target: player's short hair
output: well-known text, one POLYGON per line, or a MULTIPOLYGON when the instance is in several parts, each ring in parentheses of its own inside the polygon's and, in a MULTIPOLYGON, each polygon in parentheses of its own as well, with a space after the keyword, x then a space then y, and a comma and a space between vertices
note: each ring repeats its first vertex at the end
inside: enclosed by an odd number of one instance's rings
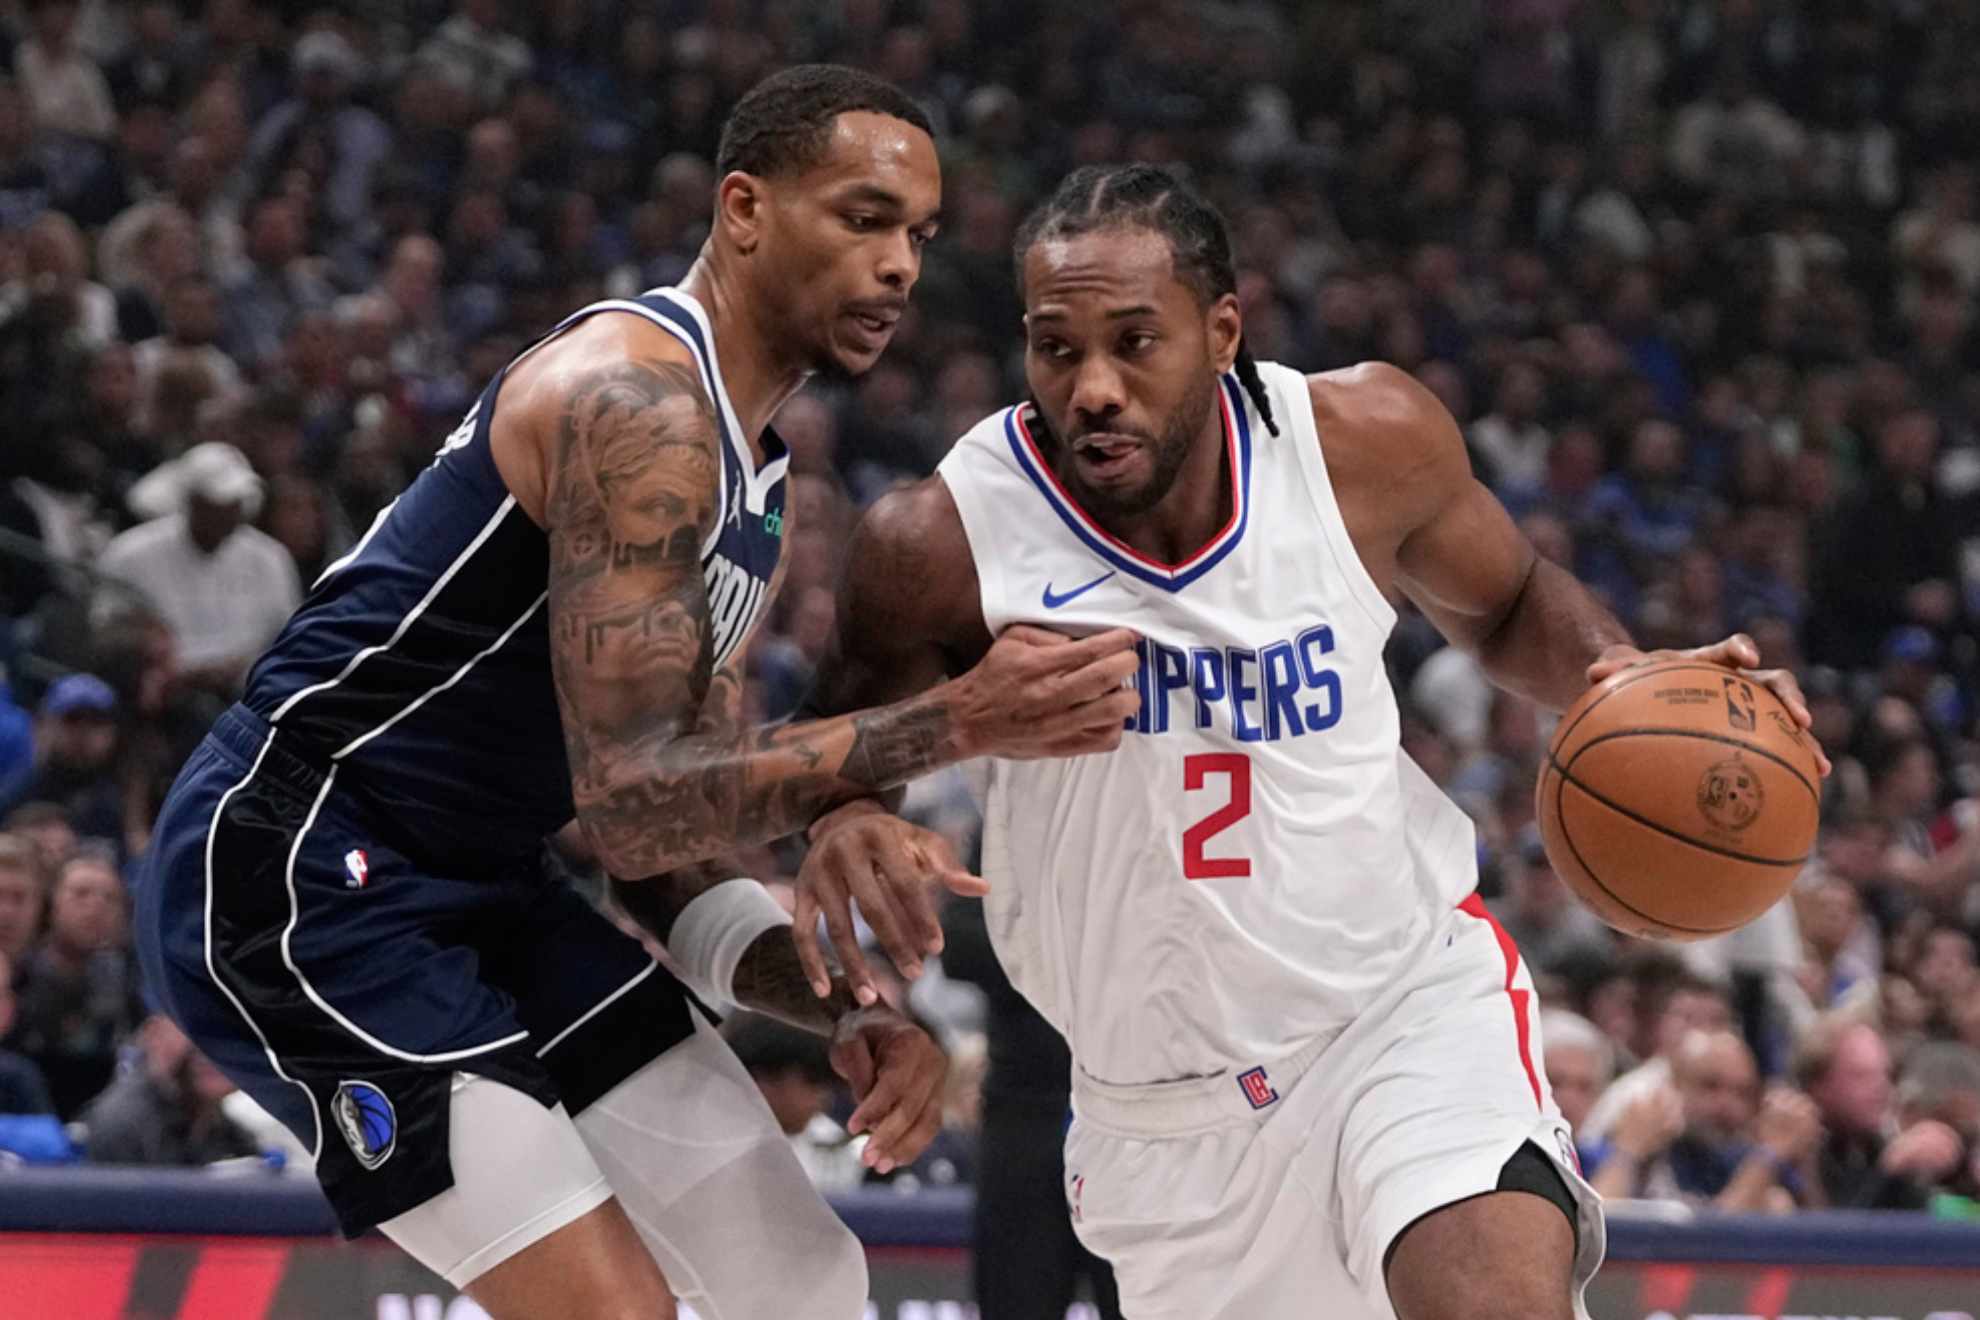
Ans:
POLYGON ((853 68, 829 64, 808 64, 789 67, 757 83, 736 105, 723 125, 715 161, 718 178, 736 170, 766 178, 810 168, 824 158, 837 115, 865 110, 899 119, 933 136, 933 129, 925 112, 905 92, 886 80, 853 68))
MULTIPOLYGON (((1153 164, 1132 164, 1083 166, 1067 176, 1048 199, 1026 216, 1014 237, 1013 256, 1019 288, 1024 287, 1023 268, 1029 251, 1040 240, 1059 239, 1116 228, 1141 228, 1160 234, 1170 245, 1174 272, 1206 305, 1237 290, 1232 243, 1223 216, 1173 172, 1153 164)), ((1234 368, 1272 434, 1279 434, 1255 360, 1241 340, 1234 368)))

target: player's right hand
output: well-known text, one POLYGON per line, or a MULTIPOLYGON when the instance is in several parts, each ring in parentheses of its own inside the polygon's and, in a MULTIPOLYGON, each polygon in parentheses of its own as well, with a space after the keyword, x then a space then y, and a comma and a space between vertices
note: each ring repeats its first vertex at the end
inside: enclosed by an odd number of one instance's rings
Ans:
POLYGON ((870 799, 843 805, 820 819, 809 832, 811 846, 797 875, 793 935, 799 958, 814 992, 823 998, 830 993, 830 971, 817 929, 822 914, 831 952, 838 958, 854 997, 864 1006, 877 1002, 878 992, 854 931, 851 903, 857 899, 861 913, 888 955, 908 980, 920 975, 923 957, 941 951, 942 936, 932 897, 937 883, 959 894, 979 896, 989 891, 986 883, 963 867, 945 837, 898 818, 870 799))
POLYGON ((1076 640, 1043 628, 1017 624, 1003 631, 979 663, 957 680, 953 716, 971 753, 1023 760, 1075 756, 1112 750, 1121 740, 1124 723, 1139 711, 1140 697, 1127 683, 1137 670, 1136 633, 1118 628, 1076 640))

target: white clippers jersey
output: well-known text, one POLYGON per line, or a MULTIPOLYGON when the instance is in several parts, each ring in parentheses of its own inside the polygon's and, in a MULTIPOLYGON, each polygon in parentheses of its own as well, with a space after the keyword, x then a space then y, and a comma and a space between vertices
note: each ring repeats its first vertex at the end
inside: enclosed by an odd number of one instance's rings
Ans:
POLYGON ((1184 564, 1161 565, 1113 540, 1058 487, 1016 408, 973 427, 940 465, 970 541, 989 630, 1026 622, 1081 636, 1120 625, 1140 632, 1142 711, 1114 753, 1069 760, 989 761, 983 864, 991 935, 1012 981, 1068 1038, 1078 1067, 1101 1081, 1134 1084, 1242 1070, 1282 1058, 1345 1025, 1422 947, 1437 921, 1477 886, 1473 825, 1404 754, 1382 650, 1396 617, 1358 559, 1334 500, 1303 375, 1280 365, 1260 365, 1280 435, 1271 435, 1240 383, 1227 375, 1221 396, 1236 490, 1226 528, 1184 564))

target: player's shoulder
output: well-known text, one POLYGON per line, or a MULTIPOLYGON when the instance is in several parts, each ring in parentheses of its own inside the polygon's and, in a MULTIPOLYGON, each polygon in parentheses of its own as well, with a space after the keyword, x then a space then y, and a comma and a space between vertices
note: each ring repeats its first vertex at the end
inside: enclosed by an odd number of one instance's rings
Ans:
POLYGON ((707 401, 695 354, 684 340, 647 317, 625 312, 597 311, 556 333, 518 359, 504 379, 505 405, 560 400, 577 391, 596 388, 603 378, 622 377, 633 384, 641 373, 663 372, 669 389, 707 401))
POLYGON ((1389 499, 1404 491, 1403 504, 1413 496, 1437 504, 1439 493, 1470 479, 1469 461, 1457 423, 1436 395, 1407 371, 1387 362, 1372 361, 1305 376, 1315 425, 1332 482, 1348 494, 1361 489, 1389 499))
POLYGON ((847 589, 918 635, 948 636, 954 626, 967 625, 978 600, 977 570, 958 506, 947 482, 939 474, 896 487, 876 499, 861 518, 848 550, 847 589))

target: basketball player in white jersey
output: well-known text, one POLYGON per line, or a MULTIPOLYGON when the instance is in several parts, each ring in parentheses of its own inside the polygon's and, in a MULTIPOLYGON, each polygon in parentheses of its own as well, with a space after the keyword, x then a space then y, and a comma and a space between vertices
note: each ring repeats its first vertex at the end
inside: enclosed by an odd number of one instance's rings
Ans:
MULTIPOLYGON (((1568 573, 1539 558, 1469 468, 1455 423, 1430 394, 1401 371, 1377 364, 1309 377, 1244 353, 1228 236, 1215 212, 1159 168, 1081 169, 1019 231, 1030 402, 989 417, 959 441, 934 478, 879 501, 855 534, 836 652, 814 704, 829 710, 902 695, 967 665, 1007 628, 1048 624, 1076 635, 1125 625, 1140 633, 1139 708, 1116 751, 1058 762, 988 761, 983 863, 989 929, 1012 980, 1070 1040, 1074 1073, 1065 1191, 1082 1240, 1116 1267, 1123 1313, 1134 1319, 1570 1320, 1603 1251, 1603 1221, 1546 1084, 1530 975, 1478 899, 1472 824, 1400 750, 1397 706, 1381 659, 1401 595, 1480 661, 1496 683, 1557 711, 1606 674, 1643 659, 1617 622, 1568 573)), ((799 942, 810 950, 817 907, 843 957, 844 895, 911 890, 920 835, 871 803, 843 806, 817 822, 800 892, 799 942)), ((1738 636, 1694 654, 1742 669, 1759 663, 1751 640, 1738 636)), ((1758 672, 1804 723, 1807 713, 1790 675, 1758 672)))

